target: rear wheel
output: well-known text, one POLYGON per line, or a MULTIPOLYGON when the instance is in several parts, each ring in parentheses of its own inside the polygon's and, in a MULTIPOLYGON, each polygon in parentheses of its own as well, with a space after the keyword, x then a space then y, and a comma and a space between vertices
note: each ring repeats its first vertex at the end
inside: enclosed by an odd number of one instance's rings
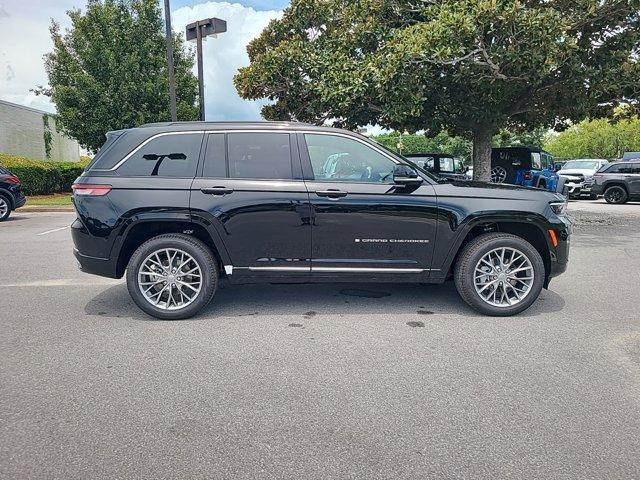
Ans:
POLYGON ((628 196, 626 191, 623 187, 618 185, 614 185, 607 188, 604 193, 604 197, 606 202, 612 204, 619 204, 624 203, 628 200, 628 196))
POLYGON ((137 305, 145 312, 157 318, 171 320, 189 318, 196 314, 209 303, 217 288, 218 282, 218 271, 215 259, 207 246, 202 242, 190 236, 179 234, 165 234, 153 238, 142 245, 135 251, 130 260, 127 271, 127 284, 130 295, 137 305))
POLYGON ((0 222, 5 220, 10 217, 11 211, 11 205, 8 198, 5 196, 0 194, 0 222))
POLYGON ((545 275, 545 267, 539 252, 528 242, 522 238, 511 234, 492 233, 479 236, 465 246, 458 259, 454 273, 456 287, 463 300, 473 308, 484 314, 494 316, 510 316, 524 311, 537 299, 543 287, 545 275))

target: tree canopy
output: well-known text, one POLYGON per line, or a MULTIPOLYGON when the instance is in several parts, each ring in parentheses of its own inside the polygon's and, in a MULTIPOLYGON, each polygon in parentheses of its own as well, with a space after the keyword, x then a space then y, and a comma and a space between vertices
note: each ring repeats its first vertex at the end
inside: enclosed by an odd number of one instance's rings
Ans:
POLYGON ((597 158, 616 159, 622 157, 625 151, 640 151, 640 120, 637 116, 613 121, 606 119, 585 120, 571 127, 557 135, 550 136, 545 143, 546 149, 555 156, 561 158, 597 158))
MULTIPOLYGON (((73 26, 63 34, 58 24, 53 21, 50 29, 55 49, 44 57, 50 86, 35 90, 50 97, 57 107, 57 123, 64 132, 77 139, 80 144, 95 152, 104 142, 106 131, 132 127, 147 122, 170 120, 167 61, 162 17, 157 0, 89 0, 84 14, 79 10, 68 11, 73 26)), ((173 37, 178 119, 191 120, 198 118, 197 99, 197 79, 192 75, 193 54, 185 49, 181 37, 173 37)))
POLYGON ((273 102, 262 109, 268 119, 288 119, 320 123, 329 121, 349 129, 373 123, 399 130, 437 132, 445 130, 474 140, 475 178, 489 180, 491 139, 502 128, 531 130, 540 127, 564 127, 569 120, 577 121, 592 113, 607 117, 619 102, 637 100, 640 0, 424 0, 293 0, 281 19, 275 20, 248 47, 251 65, 240 70, 234 81, 241 96, 250 99, 267 98, 273 102))

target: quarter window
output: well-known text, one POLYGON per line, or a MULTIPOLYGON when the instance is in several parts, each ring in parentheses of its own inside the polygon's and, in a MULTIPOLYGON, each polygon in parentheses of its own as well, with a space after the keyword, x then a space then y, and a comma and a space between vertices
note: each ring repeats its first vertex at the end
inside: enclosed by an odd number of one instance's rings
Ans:
POLYGON ((343 137, 332 135, 304 134, 307 145, 315 180, 337 182, 360 182, 389 184, 393 183, 393 173, 395 164, 388 158, 372 148, 358 141, 343 137))
POLYGON ((230 178, 263 179, 276 179, 289 180, 293 178, 289 134, 285 133, 229 133, 227 139, 228 147, 228 165, 230 178))
POLYGON ((151 176, 181 178, 194 178, 203 135, 199 133, 193 134, 175 134, 163 135, 152 139, 125 161, 117 170, 119 174, 125 176, 142 177, 151 176))

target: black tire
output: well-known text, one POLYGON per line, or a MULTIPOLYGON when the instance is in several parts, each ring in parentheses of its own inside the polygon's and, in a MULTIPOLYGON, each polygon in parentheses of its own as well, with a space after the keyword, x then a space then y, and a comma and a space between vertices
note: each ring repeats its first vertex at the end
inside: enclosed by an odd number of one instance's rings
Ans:
POLYGON ((0 208, 0 222, 4 221, 8 219, 12 211, 11 204, 10 200, 6 195, 0 194, 0 207, 4 207, 5 208, 0 208))
POLYGON ((620 204, 624 203, 628 201, 628 196, 627 192, 625 188, 619 185, 614 185, 607 188, 604 193, 604 197, 606 202, 612 204, 620 204))
POLYGON ((528 242, 519 236, 503 233, 489 233, 477 237, 468 243, 460 253, 454 271, 454 279, 457 290, 464 301, 475 310, 483 314, 491 316, 509 316, 517 314, 529 308, 538 297, 543 287, 546 273, 543 261, 538 251, 528 242), (516 249, 528 259, 533 269, 534 277, 529 292, 520 302, 511 306, 499 307, 486 302, 476 290, 474 279, 476 266, 485 255, 495 248, 508 247, 516 249))
POLYGON ((191 236, 180 234, 164 234, 153 238, 142 244, 133 254, 128 264, 126 277, 128 290, 135 303, 145 312, 153 317, 165 320, 176 320, 189 318, 195 315, 209 303, 217 290, 219 279, 217 263, 212 253, 206 244, 191 236), (193 302, 180 309, 172 310, 166 310, 151 304, 143 295, 138 284, 138 272, 145 259, 154 252, 167 248, 176 248, 185 252, 195 260, 200 268, 202 275, 200 291, 193 302))

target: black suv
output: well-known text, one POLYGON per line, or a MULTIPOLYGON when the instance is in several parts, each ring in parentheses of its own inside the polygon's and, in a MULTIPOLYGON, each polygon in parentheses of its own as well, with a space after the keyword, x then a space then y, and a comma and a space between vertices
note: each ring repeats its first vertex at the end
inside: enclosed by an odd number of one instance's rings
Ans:
POLYGON ((13 175, 10 171, 0 166, 0 222, 1 222, 9 218, 11 211, 21 207, 26 203, 26 198, 21 189, 21 183, 17 176, 13 175))
POLYGON ((630 200, 640 200, 640 162, 628 161, 615 163, 605 165, 596 172, 593 177, 585 181, 585 186, 591 187, 591 193, 595 195, 602 194, 608 203, 617 204, 625 203, 630 200))
POLYGON ((190 318, 210 302, 222 276, 234 284, 265 282, 417 282, 440 283, 453 278, 464 301, 484 314, 504 316, 519 313, 531 305, 552 278, 567 269, 571 223, 565 215, 566 202, 562 195, 522 187, 451 181, 443 182, 416 165, 358 134, 332 128, 290 123, 195 123, 154 124, 108 134, 106 144, 75 183, 73 199, 78 217, 72 224, 75 254, 83 271, 116 279, 126 275, 130 295, 142 310, 160 319, 190 318))

